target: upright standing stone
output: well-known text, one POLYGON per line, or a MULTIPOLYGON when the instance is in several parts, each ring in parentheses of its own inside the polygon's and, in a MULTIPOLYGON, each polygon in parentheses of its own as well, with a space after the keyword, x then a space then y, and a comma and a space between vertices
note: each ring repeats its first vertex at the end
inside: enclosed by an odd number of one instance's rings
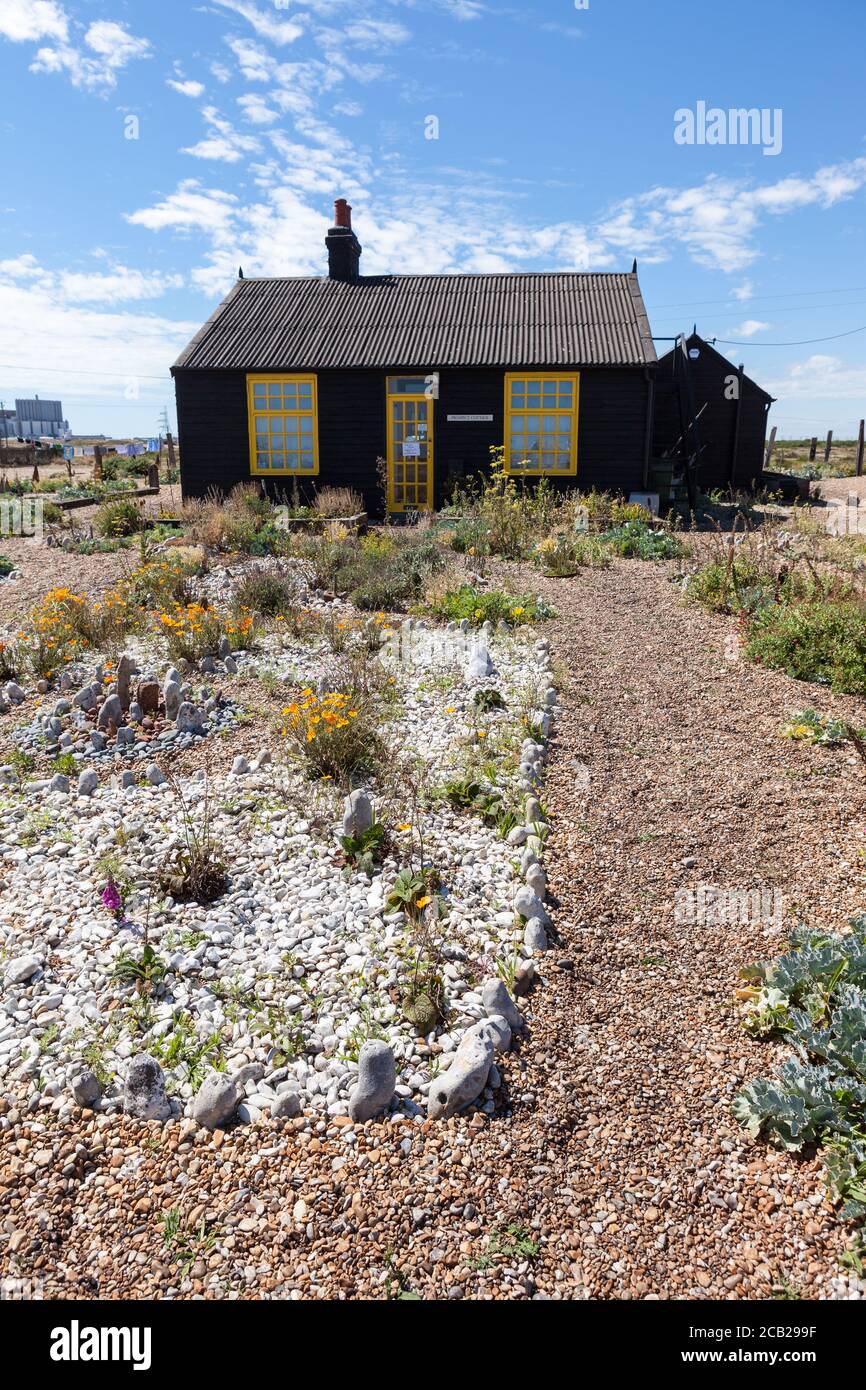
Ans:
POLYGON ((124 1091, 124 1109, 126 1113, 141 1119, 165 1119, 170 1111, 162 1068, 157 1060, 142 1052, 131 1059, 127 1073, 124 1091))
POLYGON ((118 698, 123 709, 127 709, 130 702, 130 682, 134 664, 129 654, 124 652, 119 658, 116 681, 118 698))
POLYGON ((350 1097, 349 1114, 353 1120, 362 1122, 368 1120, 387 1107, 394 1095, 396 1084, 396 1066, 393 1051, 385 1041, 374 1040, 364 1044, 360 1050, 358 1082, 350 1097))
POLYGON ((349 794, 344 800, 343 827, 343 835, 358 839, 373 826, 373 809, 369 796, 362 790, 356 790, 349 794))

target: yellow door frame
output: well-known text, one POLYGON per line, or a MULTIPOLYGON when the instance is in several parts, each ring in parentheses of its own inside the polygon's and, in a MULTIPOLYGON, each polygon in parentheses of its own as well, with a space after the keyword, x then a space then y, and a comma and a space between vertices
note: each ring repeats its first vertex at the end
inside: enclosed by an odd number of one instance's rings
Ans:
MULTIPOLYGON (((424 393, 389 393, 386 382, 387 475, 387 499, 389 512, 402 512, 416 510, 427 511, 433 508, 434 411, 435 398, 424 393), (397 459, 394 435, 395 415, 393 407, 398 402, 409 402, 426 405, 426 459, 406 459, 404 455, 397 459), (419 468, 425 467, 425 478, 426 504, 422 507, 417 502, 397 501, 395 495, 395 464, 413 463, 419 468)), ((418 481, 414 485, 417 500, 418 481)))

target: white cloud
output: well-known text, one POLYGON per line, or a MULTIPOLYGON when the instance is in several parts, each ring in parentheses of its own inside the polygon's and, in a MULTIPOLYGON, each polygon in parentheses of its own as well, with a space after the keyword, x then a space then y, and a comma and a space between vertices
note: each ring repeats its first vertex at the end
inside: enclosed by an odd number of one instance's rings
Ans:
POLYGON ((261 94, 251 93, 238 98, 237 103, 241 108, 246 119, 255 125, 268 125, 279 119, 278 114, 269 107, 265 98, 261 94))
POLYGON ((29 70, 38 73, 65 73, 74 86, 86 90, 110 89, 116 86, 118 73, 132 61, 153 56, 149 40, 132 35, 123 25, 110 21, 96 21, 90 25, 84 35, 84 44, 97 56, 91 57, 68 42, 61 42, 55 47, 39 48, 29 70))
POLYGON ((728 330, 736 338, 748 338, 753 336, 757 333, 768 329, 772 326, 768 323, 754 319, 746 319, 740 324, 733 327, 728 330))
POLYGON ((791 365, 784 376, 766 384, 766 389, 780 401, 803 400, 863 400, 866 396, 866 365, 847 364, 837 357, 821 354, 813 354, 801 362, 791 365))
POLYGON ((147 273, 116 264, 108 273, 62 272, 57 279, 57 292, 64 301, 73 303, 126 302, 157 298, 169 290, 182 288, 185 279, 179 274, 147 273))
MULTIPOLYGON (((14 282, 37 281, 39 290, 54 300, 66 303, 95 302, 126 302, 159 297, 168 290, 183 287, 183 276, 172 273, 145 272, 119 264, 112 264, 107 271, 54 271, 42 266, 34 255, 26 253, 0 262, 0 276, 14 282)), ((97 248, 92 254, 99 260, 105 260, 105 253, 97 248)))
POLYGON ((742 302, 750 300, 753 296, 754 290, 754 284, 752 280, 747 279, 739 285, 733 288, 731 292, 732 298, 742 302))
POLYGON ((613 244, 642 253, 650 259, 665 259, 676 245, 684 247, 698 264, 732 273, 740 271, 753 262, 759 254, 755 241, 764 214, 782 215, 807 206, 827 208, 866 186, 866 158, 860 157, 843 164, 821 168, 808 178, 792 177, 756 187, 744 181, 711 175, 700 185, 680 190, 662 187, 620 202, 597 230, 613 244))
POLYGON ((62 7, 53 0, 0 0, 0 34, 13 42, 35 41, 45 38, 63 41, 68 37, 68 19, 62 7))
POLYGON ((229 120, 223 117, 214 106, 206 106, 201 112, 211 130, 210 134, 192 146, 183 147, 181 151, 194 157, 235 164, 245 156, 257 152, 260 148, 258 140, 252 136, 248 136, 236 131, 229 120))
POLYGON ((288 44, 298 39, 304 32, 302 24, 290 19, 278 19, 265 10, 259 8, 248 0, 215 0, 216 3, 245 19, 259 36, 279 45, 288 44))
POLYGON ((0 261, 0 274, 10 279, 30 278, 42 275, 42 269, 35 257, 28 252, 18 257, 0 261))
POLYGON ((254 40, 230 38, 226 41, 237 59, 241 74, 245 80, 263 82, 268 81, 276 65, 272 57, 259 45, 254 40))
POLYGON ((205 89, 204 84, 198 81, 191 79, 183 79, 179 80, 171 79, 166 79, 166 84, 175 91, 182 95, 193 98, 198 98, 204 93, 205 89))
POLYGON ((188 179, 183 181, 173 193, 152 207, 125 214, 126 220, 134 225, 139 225, 153 231, 168 229, 184 232, 196 230, 216 236, 228 229, 234 217, 237 200, 232 194, 220 190, 203 188, 197 179, 188 179))
POLYGON ((22 365, 3 369, 4 389, 24 393, 50 385, 50 394, 64 399, 73 428, 83 429, 89 426, 81 417, 82 387, 87 393, 91 429, 142 430, 172 392, 168 367, 200 324, 136 311, 108 311, 69 303, 62 296, 59 277, 50 277, 46 282, 33 285, 0 283, 0 317, 6 339, 15 344, 14 359, 22 365), (123 400, 133 383, 139 399, 123 400), (67 407, 71 399, 80 403, 76 411, 67 407), (87 369, 85 377, 76 373, 82 367, 87 369), (37 367, 47 373, 42 382, 37 367))

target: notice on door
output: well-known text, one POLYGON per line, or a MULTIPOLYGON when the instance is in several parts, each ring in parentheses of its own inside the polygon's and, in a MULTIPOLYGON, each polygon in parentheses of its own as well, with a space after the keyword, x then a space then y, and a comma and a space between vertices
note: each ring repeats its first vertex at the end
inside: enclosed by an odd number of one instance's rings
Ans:
POLYGON ((419 458, 421 449, 420 442, 416 440, 405 440, 402 445, 402 450, 403 458, 419 458))

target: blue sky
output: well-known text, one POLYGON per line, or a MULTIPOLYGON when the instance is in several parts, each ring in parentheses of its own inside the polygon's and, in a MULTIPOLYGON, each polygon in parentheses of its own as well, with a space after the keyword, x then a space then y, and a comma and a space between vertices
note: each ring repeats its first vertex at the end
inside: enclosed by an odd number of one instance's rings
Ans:
POLYGON ((152 433, 164 404, 175 415, 168 367, 238 274, 320 274, 325 268, 324 238, 335 196, 349 197, 367 272, 629 268, 635 255, 654 333, 669 336, 696 323, 702 334, 745 344, 719 346, 778 398, 770 416, 782 435, 853 434, 866 407, 866 332, 849 334, 866 323, 866 121, 860 101, 866 14, 861 0, 592 0, 582 9, 571 0, 203 0, 0 0, 3 176, 0 198, 0 398, 59 395, 76 432, 152 433), (761 144, 676 142, 677 111, 708 108, 781 110, 781 151, 768 155, 761 144))

